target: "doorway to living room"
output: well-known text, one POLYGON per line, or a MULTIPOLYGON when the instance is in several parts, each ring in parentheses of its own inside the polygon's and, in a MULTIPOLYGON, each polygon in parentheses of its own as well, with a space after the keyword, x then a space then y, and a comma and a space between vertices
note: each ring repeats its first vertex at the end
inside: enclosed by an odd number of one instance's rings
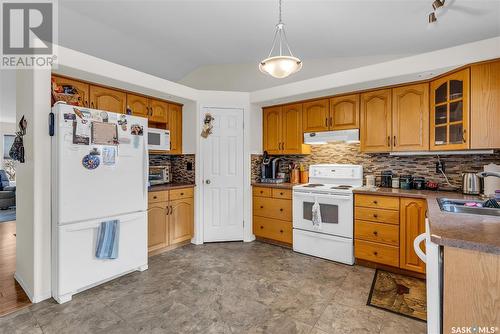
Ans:
POLYGON ((0 317, 6 314, 31 304, 30 300, 14 277, 16 269, 16 162, 10 157, 9 152, 14 141, 16 129, 16 106, 15 73, 8 73, 2 70, 0 90, 1 94, 0 101, 0 317))

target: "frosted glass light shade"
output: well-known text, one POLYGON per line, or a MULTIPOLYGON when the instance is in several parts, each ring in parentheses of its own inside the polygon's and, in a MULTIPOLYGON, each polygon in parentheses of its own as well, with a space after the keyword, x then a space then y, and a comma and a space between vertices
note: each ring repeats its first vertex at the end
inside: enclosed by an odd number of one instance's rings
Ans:
POLYGON ((291 56, 276 56, 267 58, 260 62, 259 66, 260 72, 268 74, 276 78, 283 78, 287 77, 292 74, 298 72, 302 68, 302 64, 301 60, 295 57, 291 56))

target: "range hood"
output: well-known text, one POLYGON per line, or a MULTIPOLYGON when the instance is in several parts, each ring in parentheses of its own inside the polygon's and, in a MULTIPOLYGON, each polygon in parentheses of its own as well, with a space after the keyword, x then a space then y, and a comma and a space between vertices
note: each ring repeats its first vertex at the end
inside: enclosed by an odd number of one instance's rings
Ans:
POLYGON ((359 142, 359 129, 350 129, 348 130, 343 130, 320 132, 316 132, 304 133, 304 144, 325 144, 331 142, 349 142, 347 143, 359 142))

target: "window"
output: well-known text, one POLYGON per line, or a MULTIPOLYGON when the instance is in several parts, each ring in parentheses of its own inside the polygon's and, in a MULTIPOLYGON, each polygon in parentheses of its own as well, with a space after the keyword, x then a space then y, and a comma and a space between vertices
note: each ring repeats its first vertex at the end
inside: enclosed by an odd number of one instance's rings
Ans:
POLYGON ((12 145, 14 143, 15 135, 4 135, 3 142, 3 158, 6 159, 10 159, 9 152, 12 145))

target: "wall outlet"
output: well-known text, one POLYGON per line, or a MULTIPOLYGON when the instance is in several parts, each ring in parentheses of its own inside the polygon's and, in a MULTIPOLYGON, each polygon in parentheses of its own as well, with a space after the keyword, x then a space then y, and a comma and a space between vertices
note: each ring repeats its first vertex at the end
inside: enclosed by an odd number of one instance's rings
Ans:
POLYGON ((192 171, 193 169, 193 163, 191 162, 187 162, 186 167, 187 171, 192 171))
POLYGON ((437 162, 436 163, 436 173, 440 173, 439 174, 442 172, 443 174, 445 171, 445 166, 444 162, 440 161, 439 161, 437 162))

